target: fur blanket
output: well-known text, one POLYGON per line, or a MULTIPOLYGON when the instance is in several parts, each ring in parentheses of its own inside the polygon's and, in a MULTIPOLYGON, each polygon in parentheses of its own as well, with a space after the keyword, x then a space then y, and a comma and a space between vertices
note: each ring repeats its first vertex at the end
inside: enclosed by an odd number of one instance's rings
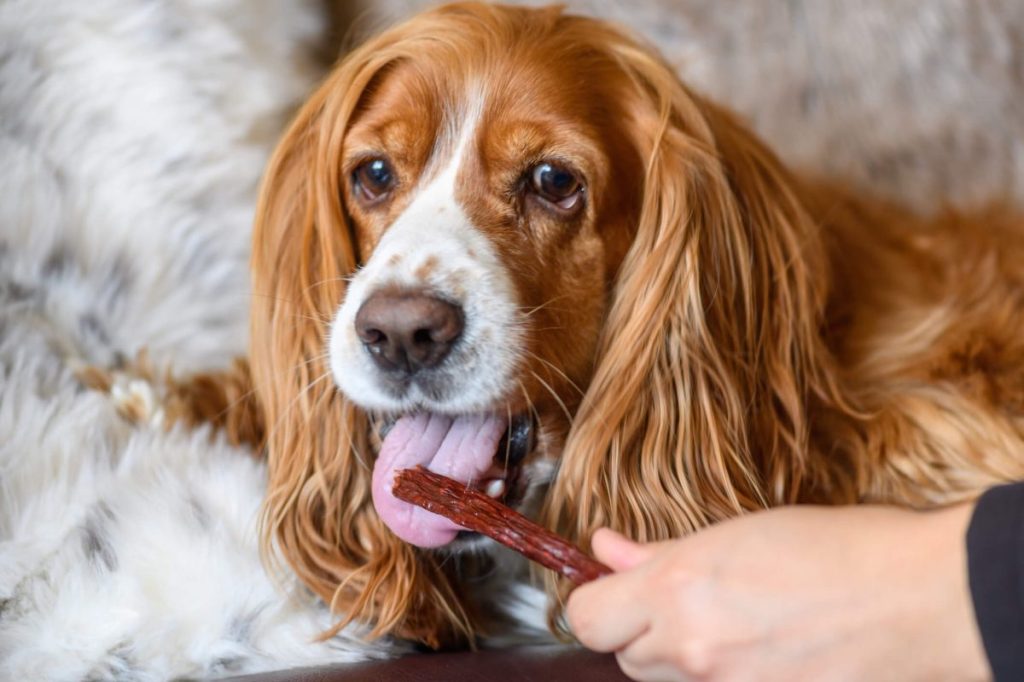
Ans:
MULTIPOLYGON (((313 641, 332 618, 286 575, 268 575, 259 558, 255 533, 265 470, 253 454, 233 449, 206 432, 165 431, 153 387, 124 374, 110 396, 84 389, 75 372, 85 364, 116 368, 145 348, 155 366, 181 374, 223 366, 246 349, 248 233, 260 170, 287 115, 323 70, 314 57, 328 28, 324 4, 316 0, 94 0, 0 1, 0 680, 160 679, 202 676, 392 655, 404 650, 399 642, 364 643, 353 628, 325 642, 313 641)), ((930 209, 943 198, 964 204, 1004 195, 1024 198, 1024 80, 1021 73, 1024 6, 1014 0, 898 0, 718 3, 714 0, 653 0, 599 7, 604 15, 624 20, 659 43, 690 81, 743 111, 790 161, 930 209)), ((376 16, 398 17, 424 4, 421 0, 376 0, 376 16)))
POLYGON ((265 469, 250 453, 233 450, 204 432, 165 431, 149 385, 126 378, 114 389, 117 399, 84 389, 74 374, 82 364, 116 367, 145 347, 155 365, 184 373, 224 365, 247 348, 249 234, 257 181, 283 121, 321 72, 311 57, 325 29, 321 4, 312 0, 187 0, 167 4, 133 0, 7 0, 0 4, 0 666, 2 680, 165 679, 380 656, 396 649, 388 642, 366 645, 351 631, 324 643, 313 642, 332 620, 284 577, 281 591, 260 563, 255 531, 265 469), (150 424, 133 425, 120 414, 130 408, 150 424))

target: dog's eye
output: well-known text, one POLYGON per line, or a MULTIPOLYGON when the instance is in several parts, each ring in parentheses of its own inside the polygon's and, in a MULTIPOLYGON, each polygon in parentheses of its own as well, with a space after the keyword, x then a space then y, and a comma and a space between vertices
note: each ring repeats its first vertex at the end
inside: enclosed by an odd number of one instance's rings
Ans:
POLYGON ((537 196, 563 212, 574 212, 582 207, 584 188, 581 182, 573 172, 561 166, 548 162, 538 164, 533 168, 531 176, 532 190, 537 196))
POLYGON ((366 202, 375 202, 389 192, 395 184, 394 174, 388 161, 382 158, 373 158, 362 163, 353 173, 352 180, 357 195, 366 202))

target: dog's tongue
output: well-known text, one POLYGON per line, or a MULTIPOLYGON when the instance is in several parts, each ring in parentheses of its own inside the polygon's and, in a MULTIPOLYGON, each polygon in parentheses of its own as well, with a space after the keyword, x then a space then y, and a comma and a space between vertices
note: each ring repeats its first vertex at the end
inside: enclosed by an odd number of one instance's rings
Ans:
POLYGON ((398 419, 385 437, 373 470, 372 497, 378 515, 395 534, 407 542, 422 547, 438 547, 451 542, 462 528, 446 518, 395 498, 391 491, 396 471, 420 465, 456 480, 469 483, 478 480, 491 466, 499 442, 507 427, 507 421, 503 418, 483 414, 453 417, 431 414, 418 414, 398 419))

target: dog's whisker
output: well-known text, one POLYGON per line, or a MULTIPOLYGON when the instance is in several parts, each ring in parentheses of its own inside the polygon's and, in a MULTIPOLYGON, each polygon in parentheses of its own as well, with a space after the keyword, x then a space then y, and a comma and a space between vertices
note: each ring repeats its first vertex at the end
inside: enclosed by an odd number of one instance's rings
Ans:
POLYGON ((341 276, 322 279, 312 283, 302 290, 302 295, 305 295, 315 288, 338 282, 342 282, 349 283, 351 278, 347 276, 341 276))
POLYGON ((572 415, 570 411, 556 391, 535 372, 530 369, 530 374, 547 390, 562 410, 565 415, 568 422, 572 423, 572 415))
MULTIPOLYGON (((333 320, 333 316, 327 312, 322 316, 312 315, 307 312, 297 312, 292 314, 294 319, 305 319, 325 325, 329 325, 333 320)), ((295 300, 278 297, 268 294, 251 293, 250 296, 254 298, 260 298, 274 301, 295 308, 301 308, 304 306, 295 300)))
POLYGON ((291 411, 310 391, 324 380, 331 378, 331 371, 326 371, 318 377, 307 384, 285 407, 273 426, 268 430, 267 439, 269 440, 283 424, 284 421, 291 411))
POLYGON ((364 471, 372 471, 372 469, 368 462, 364 459, 363 454, 357 446, 353 437, 352 433, 345 429, 344 433, 351 452, 359 465, 364 471))
POLYGON ((517 379, 517 383, 522 394, 528 410, 534 419, 535 423, 539 426, 541 423, 540 415, 529 395, 521 379, 517 379))
POLYGON ((531 332, 537 333, 542 332, 558 331, 562 331, 566 327, 558 326, 551 326, 549 327, 538 328, 534 327, 528 328, 531 332))
POLYGON ((570 295, 568 293, 562 295, 553 297, 538 305, 528 309, 524 309, 526 312, 521 312, 521 316, 525 319, 530 317, 539 311, 549 306, 556 301, 566 298, 570 295))
POLYGON ((530 357, 542 363, 563 380, 581 396, 583 396, 584 392, 562 369, 535 353, 524 348, 525 353, 530 357))

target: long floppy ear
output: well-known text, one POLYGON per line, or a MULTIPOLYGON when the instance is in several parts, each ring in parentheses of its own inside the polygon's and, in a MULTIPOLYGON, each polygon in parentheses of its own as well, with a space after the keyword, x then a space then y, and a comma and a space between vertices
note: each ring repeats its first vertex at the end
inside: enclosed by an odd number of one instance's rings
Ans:
POLYGON ((819 332, 825 300, 825 259, 817 228, 802 206, 795 184, 774 156, 732 117, 687 90, 668 67, 647 51, 623 39, 612 48, 636 89, 627 99, 639 102, 632 125, 647 166, 640 217, 633 243, 618 276, 591 385, 576 416, 545 512, 548 525, 585 544, 595 529, 607 525, 643 542, 677 537, 709 523, 751 510, 801 499, 843 478, 810 468, 808 411, 842 403, 819 332))
POLYGON ((265 418, 269 479, 261 531, 264 554, 273 562, 281 556, 301 580, 343 618, 332 633, 353 619, 374 624, 371 637, 390 632, 438 646, 473 635, 451 584, 433 560, 394 537, 377 518, 370 499, 372 461, 366 415, 345 399, 332 382, 326 357, 329 324, 344 295, 346 280, 358 266, 358 251, 342 200, 341 154, 344 135, 366 89, 396 55, 394 47, 402 37, 393 31, 361 47, 340 64, 300 112, 273 156, 264 179, 255 227, 252 264, 253 286, 251 360, 254 384, 265 418))

